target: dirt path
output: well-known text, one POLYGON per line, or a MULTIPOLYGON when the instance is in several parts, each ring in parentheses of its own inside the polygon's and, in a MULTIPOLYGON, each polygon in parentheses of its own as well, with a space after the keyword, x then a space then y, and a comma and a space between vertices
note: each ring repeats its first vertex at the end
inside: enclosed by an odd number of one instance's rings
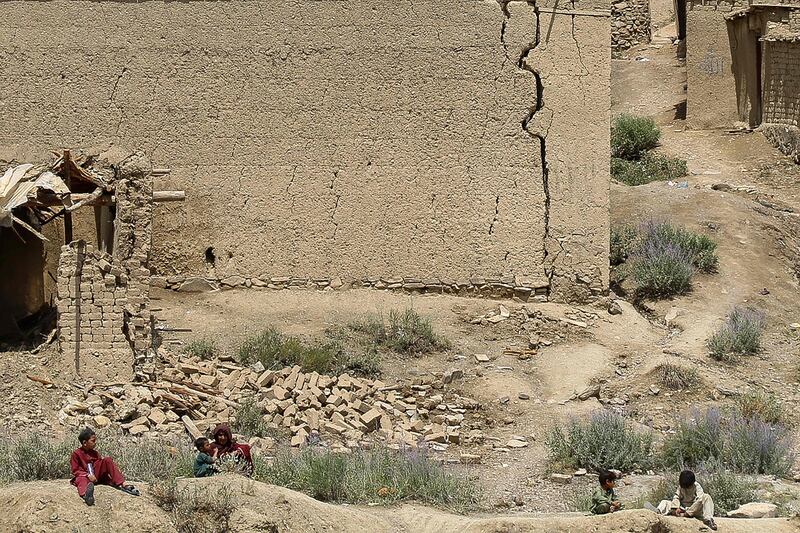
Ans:
MULTIPOLYGON (((223 486, 232 491, 236 505, 224 529, 233 532, 305 532, 424 533, 555 532, 639 532, 680 533, 696 532, 700 524, 696 520, 660 517, 648 511, 623 511, 615 514, 595 517, 577 513, 539 515, 526 517, 502 515, 482 516, 458 515, 418 505, 366 507, 334 505, 323 503, 296 492, 233 476, 222 476, 214 478, 184 480, 179 483, 209 495, 219 491, 223 486)), ((103 486, 96 490, 97 505, 88 509, 65 480, 11 485, 0 489, 0 506, 5 512, 0 532, 108 532, 108 524, 114 524, 114 531, 135 531, 140 533, 175 532, 175 527, 167 513, 158 507, 145 486, 143 496, 135 498, 103 486)), ((800 530, 800 518, 746 520, 718 519, 720 531, 735 533, 794 533, 800 530)))

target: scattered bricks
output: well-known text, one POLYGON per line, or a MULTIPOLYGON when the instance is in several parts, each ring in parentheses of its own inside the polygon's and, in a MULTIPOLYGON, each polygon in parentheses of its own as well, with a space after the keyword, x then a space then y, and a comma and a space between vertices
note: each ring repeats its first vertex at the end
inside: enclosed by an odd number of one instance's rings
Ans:
POLYGON ((367 427, 372 430, 376 429, 378 422, 383 414, 383 412, 376 408, 373 408, 368 411, 360 416, 360 421, 367 427))
POLYGON ((200 384, 208 387, 214 387, 218 384, 219 380, 218 376, 206 375, 201 375, 197 378, 200 384))
POLYGON ((342 435, 349 429, 345 426, 334 422, 329 422, 325 424, 325 429, 337 435, 342 435))
POLYGON ((286 417, 291 417, 295 416, 298 412, 298 407, 294 404, 290 405, 284 409, 283 414, 286 417))
POLYGON ((455 380, 462 379, 463 377, 463 371, 459 369, 450 369, 444 373, 442 380, 443 383, 447 384, 451 383, 455 380))
POLYGON ((556 483, 561 484, 569 484, 573 476, 564 474, 554 473, 550 475, 550 480, 556 483))
POLYGON ((459 444, 460 442, 460 433, 456 431, 448 433, 447 437, 447 441, 450 443, 455 444, 459 444))
POLYGON ((302 390, 305 384, 307 379, 305 374, 301 373, 299 373, 297 377, 297 380, 295 385, 295 389, 302 390))
POLYGON ((160 425, 166 422, 167 418, 166 414, 162 410, 158 408, 153 408, 148 415, 148 419, 156 425, 160 425))
POLYGON ((490 362, 490 359, 488 355, 484 354, 475 354, 474 356, 476 361, 479 363, 485 363, 490 362))
POLYGON ((267 391, 267 398, 279 400, 284 400, 290 397, 289 391, 280 386, 275 385, 267 391))
POLYGON ((326 401, 326 397, 323 391, 315 386, 311 386, 308 391, 312 398, 321 403, 326 401))
POLYGON ((147 432, 149 428, 145 425, 137 425, 132 427, 128 430, 131 435, 136 436, 147 432))
POLYGON ((462 453, 460 456, 460 462, 463 464, 480 464, 482 460, 481 456, 474 454, 462 453))
POLYGON ((104 428, 110 425, 111 421, 108 417, 102 415, 98 415, 93 418, 94 425, 99 428, 104 428))
POLYGON ((425 442, 447 443, 448 438, 446 433, 440 431, 437 431, 429 434, 424 437, 425 442))
POLYGON ((189 363, 179 362, 176 367, 185 374, 190 375, 195 374, 200 372, 199 366, 189 363))

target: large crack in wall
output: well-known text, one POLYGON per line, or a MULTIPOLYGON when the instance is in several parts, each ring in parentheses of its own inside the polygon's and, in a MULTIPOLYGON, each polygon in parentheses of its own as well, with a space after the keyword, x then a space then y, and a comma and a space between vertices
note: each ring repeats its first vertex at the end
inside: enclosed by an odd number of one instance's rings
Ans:
MULTIPOLYGON (((535 24, 533 40, 523 47, 518 57, 514 63, 517 68, 532 75, 535 83, 535 101, 521 121, 521 127, 525 134, 539 141, 540 153, 542 190, 544 194, 543 234, 542 243, 542 261, 548 281, 552 282, 555 269, 548 247, 550 242, 550 220, 551 200, 549 178, 549 167, 547 159, 547 135, 549 128, 542 128, 542 122, 537 115, 544 110, 544 85, 540 71, 529 62, 529 56, 539 47, 541 40, 540 11, 535 1, 505 0, 498 0, 504 17, 501 27, 500 37, 505 53, 504 66, 507 61, 511 61, 509 47, 506 41, 506 31, 512 15, 509 7, 511 3, 525 4, 530 7, 535 17, 535 24)), ((552 114, 550 114, 550 123, 552 123, 552 114)))

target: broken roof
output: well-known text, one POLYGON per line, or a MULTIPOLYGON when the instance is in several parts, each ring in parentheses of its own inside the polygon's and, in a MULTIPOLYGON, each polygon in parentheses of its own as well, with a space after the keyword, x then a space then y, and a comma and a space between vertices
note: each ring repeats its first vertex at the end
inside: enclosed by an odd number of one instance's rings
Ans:
POLYGON ((73 189, 81 184, 96 188, 90 196, 96 197, 112 189, 108 180, 97 172, 77 164, 72 158, 69 151, 65 150, 52 164, 44 165, 23 164, 8 168, 0 179, 0 227, 13 227, 16 223, 41 239, 47 240, 34 226, 41 226, 42 220, 36 224, 29 215, 49 211, 47 205, 62 204, 67 213, 80 206, 73 202, 71 196, 73 189), (27 209, 27 216, 22 214, 27 209))

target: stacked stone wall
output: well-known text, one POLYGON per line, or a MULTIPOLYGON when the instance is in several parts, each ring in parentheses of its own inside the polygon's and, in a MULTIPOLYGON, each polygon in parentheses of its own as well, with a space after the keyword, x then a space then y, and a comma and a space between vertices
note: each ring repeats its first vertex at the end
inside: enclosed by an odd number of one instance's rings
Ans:
POLYGON ((764 43, 766 49, 764 55, 766 64, 763 96, 764 100, 763 120, 765 123, 782 124, 796 126, 800 125, 800 42, 776 41, 768 41, 764 43))
POLYGON ((650 4, 649 0, 625 0, 627 1, 613 3, 611 10, 611 24, 612 52, 619 53, 639 44, 648 44, 651 39, 651 25, 650 4))

